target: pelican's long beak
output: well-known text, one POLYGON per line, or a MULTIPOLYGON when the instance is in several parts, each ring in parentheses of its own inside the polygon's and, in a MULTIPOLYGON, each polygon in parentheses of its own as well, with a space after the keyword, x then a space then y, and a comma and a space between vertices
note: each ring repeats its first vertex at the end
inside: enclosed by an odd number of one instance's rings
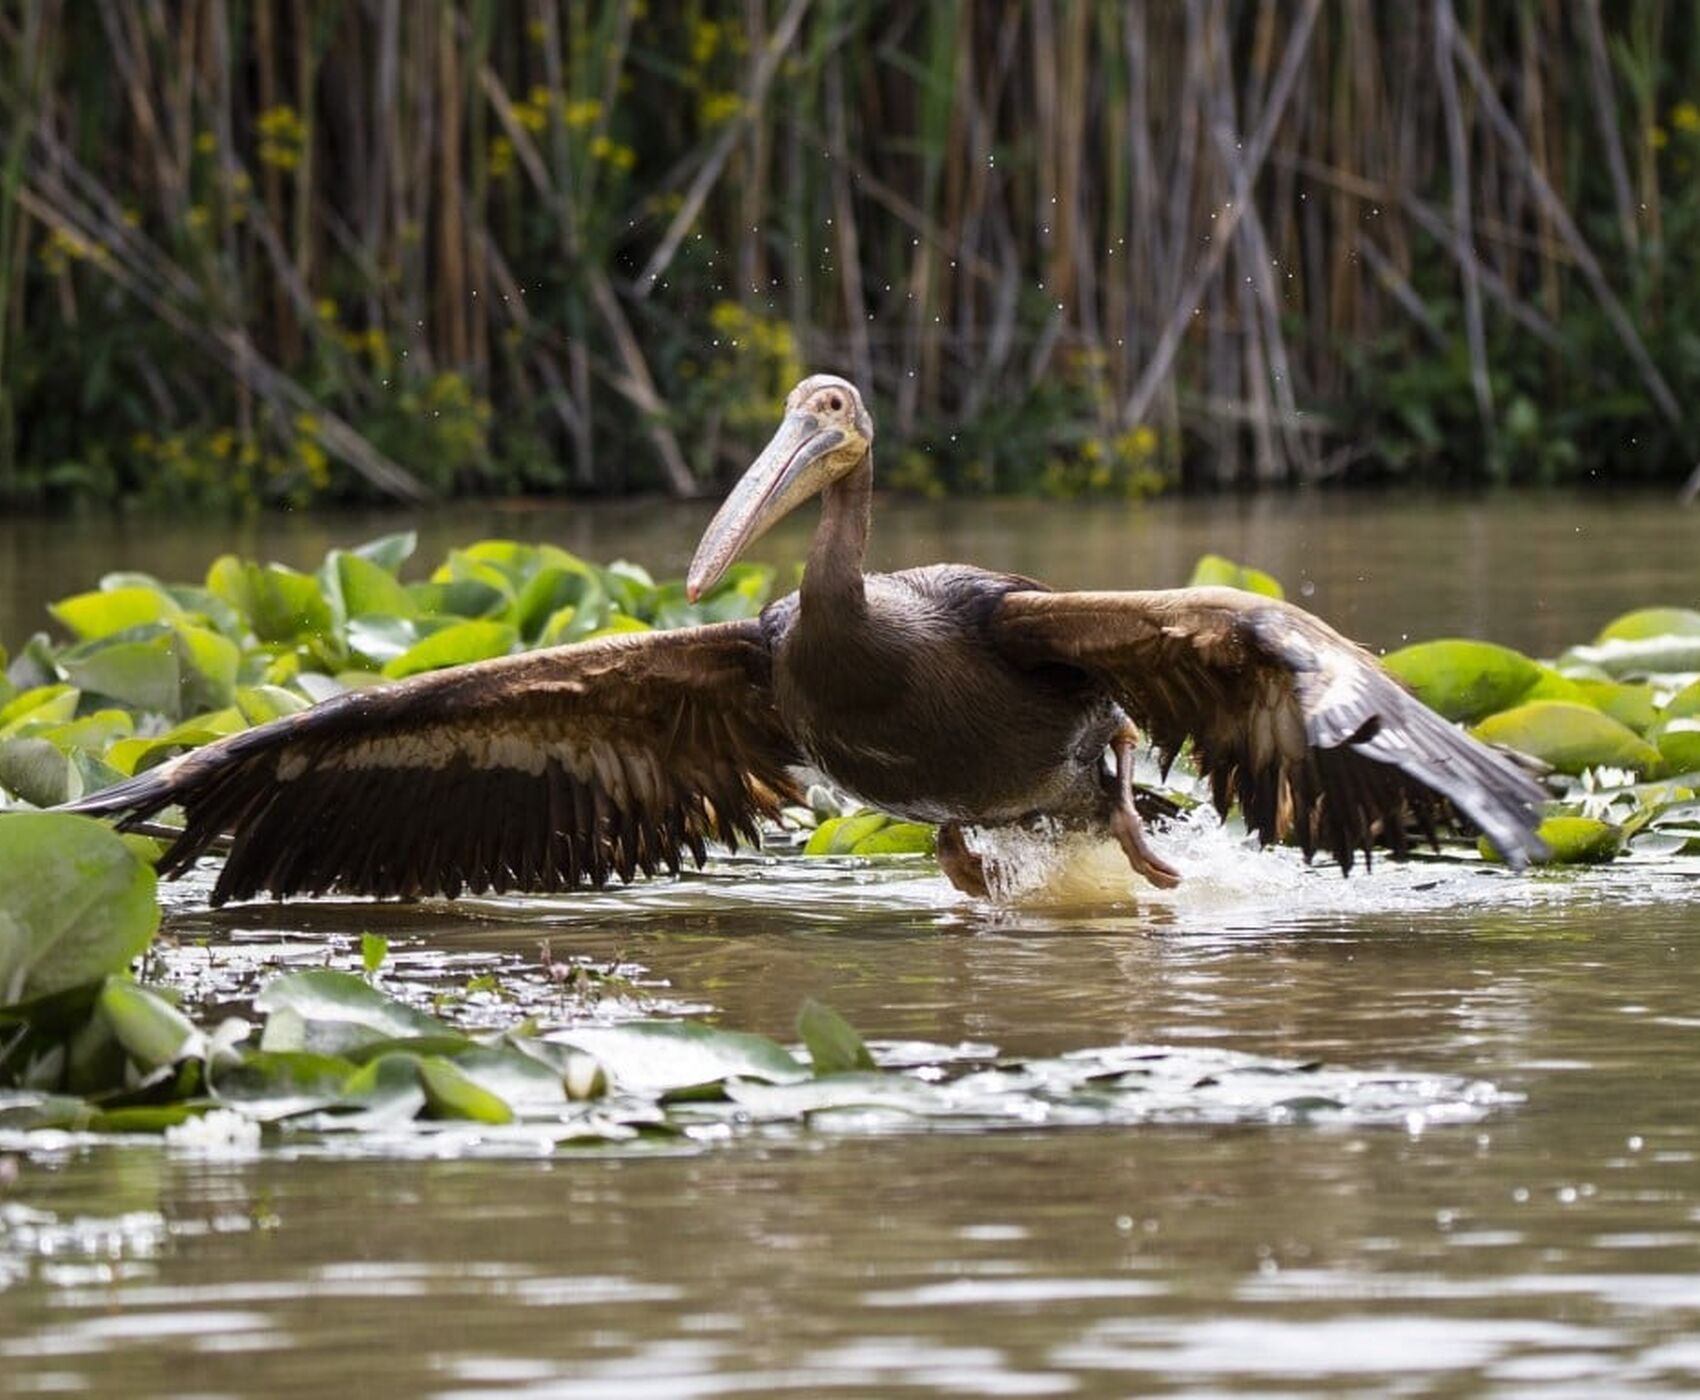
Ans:
POLYGON ((704 532, 686 578, 686 595, 693 603, 718 580, 743 551, 779 519, 826 486, 832 478, 824 460, 846 440, 843 430, 825 425, 812 413, 789 411, 771 441, 741 479, 704 532))

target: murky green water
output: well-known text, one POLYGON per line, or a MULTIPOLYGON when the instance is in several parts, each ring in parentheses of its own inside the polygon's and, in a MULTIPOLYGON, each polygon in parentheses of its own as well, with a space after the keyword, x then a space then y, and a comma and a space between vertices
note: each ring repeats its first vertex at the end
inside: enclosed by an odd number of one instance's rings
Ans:
MULTIPOLYGON (((1347 1069, 1483 1079, 1501 1095, 1469 1123, 1412 1111, 1391 1127, 1296 1121, 910 1132, 848 1120, 679 1151, 495 1160, 377 1161, 307 1152, 224 1159, 144 1146, 0 1157, 0 1391, 146 1394, 1066 1395, 1190 1393, 1557 1396, 1700 1390, 1700 878, 1692 867, 1632 863, 1581 876, 1517 876, 1421 863, 1346 882, 1200 832, 1180 852, 1194 877, 1175 894, 1099 912, 983 909, 929 874, 742 860, 695 879, 574 900, 491 902, 406 911, 340 903, 202 912, 192 889, 174 896, 172 975, 213 993, 275 963, 312 963, 372 926, 396 942, 397 974, 449 988, 493 967, 542 1015, 586 1013, 537 986, 538 944, 623 968, 634 990, 594 1015, 686 1006, 783 1039, 804 996, 827 1000, 873 1038, 988 1043, 1022 1055, 1128 1043, 1322 1060, 1347 1069)), ((1312 585, 1309 603, 1369 641, 1462 630, 1551 651, 1636 602, 1700 600, 1700 519, 1655 502, 1512 500, 1470 504, 1339 498, 1322 501, 1166 505, 1146 513, 1009 506, 888 511, 878 528, 880 563, 963 557, 1090 586, 1172 583, 1210 546, 1312 585)), ((227 543, 216 531, 0 526, 0 634, 16 640, 40 604, 113 566, 190 574, 227 543)), ((622 509, 433 521, 423 553, 478 533, 505 532, 677 568, 705 512, 622 509)), ((266 527, 234 545, 298 562, 392 522, 266 527)), ((795 558, 806 529, 776 538, 769 557, 795 558)))

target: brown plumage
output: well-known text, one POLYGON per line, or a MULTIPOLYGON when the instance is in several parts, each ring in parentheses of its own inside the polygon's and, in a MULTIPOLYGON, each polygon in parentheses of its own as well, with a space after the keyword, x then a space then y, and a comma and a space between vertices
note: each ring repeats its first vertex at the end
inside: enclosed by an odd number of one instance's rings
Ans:
POLYGON ((1135 869, 1162 886, 1181 878, 1146 839, 1131 781, 1130 748, 1141 727, 1168 762, 1186 745, 1223 812, 1236 800, 1265 841, 1294 835, 1307 853, 1326 849, 1346 868, 1379 843, 1403 854, 1412 836, 1461 819, 1482 829, 1514 866, 1544 854, 1534 833, 1541 790, 1518 766, 1427 711, 1362 650, 1293 606, 1229 589, 1054 594, 1033 581, 952 564, 879 576, 862 574, 870 511, 872 423, 853 385, 817 375, 794 390, 783 426, 705 532, 686 585, 696 597, 773 521, 818 493, 824 507, 802 588, 749 621, 602 640, 489 661, 348 695, 192 752, 74 805, 136 821, 175 804, 187 820, 161 868, 182 872, 223 834, 233 839, 213 900, 334 891, 392 896, 567 887, 702 862, 706 842, 751 839, 814 771, 886 811, 943 824, 940 862, 959 887, 983 894, 989 881, 961 829, 1046 818, 1114 835, 1135 869))

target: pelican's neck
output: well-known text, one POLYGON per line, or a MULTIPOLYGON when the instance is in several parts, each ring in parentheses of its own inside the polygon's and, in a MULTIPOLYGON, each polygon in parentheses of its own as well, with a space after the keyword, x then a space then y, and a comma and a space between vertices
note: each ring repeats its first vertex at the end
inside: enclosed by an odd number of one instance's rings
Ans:
POLYGON ((872 460, 870 451, 852 471, 832 483, 823 493, 821 518, 812 542, 800 591, 803 615, 813 614, 824 620, 843 615, 842 610, 863 611, 865 607, 863 571, 871 519, 872 460))

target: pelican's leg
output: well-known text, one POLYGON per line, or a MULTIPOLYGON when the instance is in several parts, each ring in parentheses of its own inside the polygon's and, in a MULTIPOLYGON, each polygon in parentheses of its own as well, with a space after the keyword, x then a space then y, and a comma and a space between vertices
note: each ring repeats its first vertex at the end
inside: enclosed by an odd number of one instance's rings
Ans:
POLYGON ((976 898, 988 898, 989 894, 983 858, 969 849, 964 838, 961 826, 954 821, 939 826, 936 842, 936 857, 943 872, 952 885, 960 891, 976 898))
POLYGON ((1110 740, 1110 747, 1114 760, 1117 791, 1110 827, 1133 869, 1159 888, 1173 888, 1181 881, 1181 872, 1164 860, 1149 844, 1143 823, 1135 806, 1133 787, 1133 755, 1139 739, 1138 731, 1129 722, 1110 740))

